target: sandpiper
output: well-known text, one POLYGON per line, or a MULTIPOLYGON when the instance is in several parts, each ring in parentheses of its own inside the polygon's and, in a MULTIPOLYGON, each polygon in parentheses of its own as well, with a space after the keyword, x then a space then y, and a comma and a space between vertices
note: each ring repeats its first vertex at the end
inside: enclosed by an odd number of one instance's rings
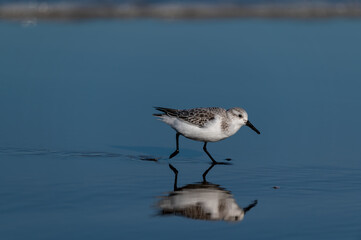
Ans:
POLYGON ((261 133, 249 122, 247 113, 244 109, 236 107, 227 110, 225 109, 216 107, 187 109, 183 110, 159 107, 155 107, 155 109, 163 113, 152 114, 158 117, 164 122, 171 126, 176 132, 176 150, 168 157, 171 159, 179 153, 179 136, 182 135, 187 138, 198 141, 204 142, 203 151, 209 156, 213 163, 217 163, 207 150, 207 143, 220 141, 233 135, 244 125, 248 126, 258 134, 261 133))

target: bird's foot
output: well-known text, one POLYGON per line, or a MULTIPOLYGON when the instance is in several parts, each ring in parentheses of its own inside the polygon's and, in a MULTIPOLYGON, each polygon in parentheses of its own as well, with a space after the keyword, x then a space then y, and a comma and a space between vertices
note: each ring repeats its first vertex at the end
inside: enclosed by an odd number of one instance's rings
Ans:
POLYGON ((173 158, 175 156, 179 153, 179 150, 178 149, 172 153, 169 157, 169 159, 173 158))

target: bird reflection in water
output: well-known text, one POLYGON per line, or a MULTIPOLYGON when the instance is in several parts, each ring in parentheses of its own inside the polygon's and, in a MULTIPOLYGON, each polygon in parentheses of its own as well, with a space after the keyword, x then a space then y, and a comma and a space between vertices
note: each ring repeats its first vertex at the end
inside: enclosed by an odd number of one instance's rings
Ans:
POLYGON ((177 186, 178 170, 170 164, 168 165, 175 174, 174 183, 174 191, 170 192, 168 196, 162 196, 160 201, 158 202, 159 214, 164 216, 175 215, 182 216, 193 219, 205 220, 232 221, 239 221, 243 220, 245 214, 250 210, 257 205, 257 200, 254 201, 246 207, 244 208, 239 207, 231 193, 219 185, 208 182, 207 183, 206 176, 209 172, 216 164, 212 164, 203 174, 203 181, 199 183, 189 184, 183 187, 179 188, 177 186))

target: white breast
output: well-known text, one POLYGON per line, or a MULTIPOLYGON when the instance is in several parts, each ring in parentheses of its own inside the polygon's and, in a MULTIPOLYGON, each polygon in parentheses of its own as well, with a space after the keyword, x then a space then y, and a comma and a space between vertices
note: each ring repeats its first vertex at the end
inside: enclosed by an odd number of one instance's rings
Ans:
POLYGON ((195 125, 186 122, 178 119, 174 117, 170 117, 165 115, 161 117, 162 121, 163 121, 169 125, 178 132, 187 138, 192 139, 197 141, 210 142, 214 142, 219 141, 228 137, 229 135, 222 131, 221 126, 221 118, 217 117, 210 123, 203 127, 199 127, 195 125))

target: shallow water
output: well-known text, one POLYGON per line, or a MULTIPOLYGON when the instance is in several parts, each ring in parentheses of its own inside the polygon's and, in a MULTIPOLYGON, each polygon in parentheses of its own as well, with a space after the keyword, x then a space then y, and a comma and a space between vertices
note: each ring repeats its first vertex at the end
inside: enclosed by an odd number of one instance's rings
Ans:
POLYGON ((361 20, 297 21, 237 20, 209 21, 156 21, 143 19, 130 21, 42 22, 27 27, 15 22, 0 22, 0 108, 2 112, 0 122, 0 239, 130 239, 150 237, 161 239, 206 238, 215 239, 223 237, 257 239, 361 239, 360 147, 360 102, 361 20), (226 141, 208 144, 208 149, 217 160, 231 159, 232 165, 215 165, 207 175, 207 181, 224 189, 240 208, 245 208, 256 199, 258 204, 248 211, 240 222, 194 220, 180 215, 160 216, 159 200, 174 191, 174 172, 168 167, 169 162, 178 170, 177 188, 202 182, 202 175, 210 166, 210 161, 202 150, 203 144, 180 138, 180 154, 171 160, 167 160, 175 145, 175 132, 153 117, 153 106, 184 108, 204 106, 243 107, 248 111, 250 120, 262 132, 259 136, 246 127, 226 141))

